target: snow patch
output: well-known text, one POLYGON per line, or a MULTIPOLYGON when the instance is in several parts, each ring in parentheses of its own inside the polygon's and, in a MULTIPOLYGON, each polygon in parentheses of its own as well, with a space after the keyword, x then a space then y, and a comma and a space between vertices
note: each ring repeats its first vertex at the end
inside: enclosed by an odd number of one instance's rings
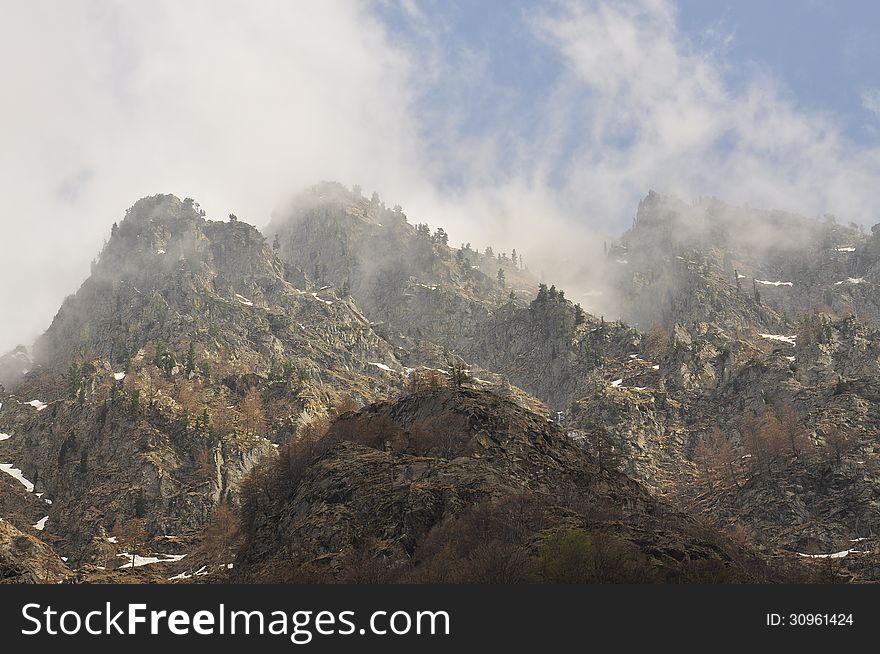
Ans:
POLYGON ((656 364, 652 366, 652 369, 657 370, 661 369, 660 368, 659 364, 656 364))
POLYGON ((793 282, 779 281, 774 281, 762 280, 756 279, 755 282, 759 284, 779 287, 780 286, 793 286, 793 282))
POLYGON ((397 372, 393 370, 393 369, 386 365, 381 363, 373 362, 369 362, 369 365, 371 365, 381 369, 388 372, 397 372))
POLYGON ((11 435, 4 433, 0 433, 0 441, 3 441, 8 439, 11 438, 11 435))
POLYGON ((112 537, 108 537, 107 540, 109 543, 116 544, 118 543, 118 538, 115 536, 110 536, 112 537))
POLYGON ((835 282, 835 285, 840 285, 846 283, 854 284, 858 284, 865 283, 865 278, 850 278, 852 277, 846 279, 848 280, 835 282))
POLYGON ((33 525, 33 529, 34 528, 41 531, 44 530, 47 521, 49 517, 48 515, 39 520, 38 522, 33 525))
POLYGON ((329 306, 333 304, 333 302, 331 301, 324 300, 318 296, 319 295, 315 292, 311 293, 311 295, 317 300, 329 306))
POLYGON ((236 293, 236 297, 239 302, 244 305, 252 307, 254 306, 253 302, 247 298, 241 295, 236 293))
POLYGON ((20 482, 26 488, 27 492, 33 492, 34 488, 34 484, 29 480, 24 477, 21 470, 13 466, 13 464, 0 464, 0 471, 5 472, 20 482))
POLYGON ((807 554, 798 552, 797 554, 802 557, 818 559, 822 559, 826 558, 831 559, 840 559, 845 557, 850 554, 856 554, 867 553, 860 550, 851 549, 827 554, 807 554))
POLYGON ((796 343, 796 336, 787 336, 783 335, 771 334, 759 333, 759 336, 766 339, 773 340, 786 343, 794 346, 796 343))
POLYGON ((857 249, 856 248, 852 246, 840 246, 842 247, 837 247, 834 249, 838 252, 853 252, 857 249))
POLYGON ((612 381, 610 385, 616 388, 620 387, 623 381, 623 378, 612 381))
POLYGON ((151 556, 143 557, 139 555, 134 555, 134 561, 132 565, 132 553, 123 552, 116 555, 119 557, 125 557, 129 561, 121 566, 120 569, 136 567, 158 563, 176 562, 184 558, 187 555, 155 554, 151 556))
POLYGON ((616 263, 624 265, 628 264, 628 260, 622 259, 615 259, 615 261, 616 263))
POLYGON ((166 251, 164 249, 160 249, 156 251, 157 256, 158 255, 162 255, 166 254, 166 251))
POLYGON ((114 379, 117 381, 121 381, 125 378, 126 374, 125 372, 114 373, 114 379))
POLYGON ((41 401, 36 399, 26 403, 27 404, 33 407, 38 411, 44 410, 48 405, 41 401))

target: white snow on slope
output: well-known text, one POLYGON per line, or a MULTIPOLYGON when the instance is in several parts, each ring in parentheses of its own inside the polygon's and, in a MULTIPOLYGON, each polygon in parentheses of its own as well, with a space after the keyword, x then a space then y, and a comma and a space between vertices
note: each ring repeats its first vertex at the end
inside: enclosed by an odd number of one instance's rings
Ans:
POLYGON ((157 563, 174 562, 184 559, 185 555, 155 554, 151 556, 145 557, 138 555, 134 555, 134 563, 132 566, 132 557, 131 553, 123 552, 116 555, 119 557, 125 557, 128 561, 120 567, 120 569, 136 567, 157 563))
POLYGON ((247 298, 239 294, 236 294, 236 297, 241 304, 252 307, 254 306, 253 302, 247 298))
POLYGON ((619 264, 624 264, 622 265, 628 264, 628 260, 620 259, 616 259, 615 262, 619 264))
POLYGON ((33 407, 38 411, 44 410, 48 405, 41 401, 36 399, 26 403, 27 404, 33 407))
POLYGON ((11 438, 11 435, 4 433, 0 433, 0 441, 3 441, 8 439, 11 438))
POLYGON ((161 255, 163 255, 167 252, 163 249, 160 249, 156 251, 156 254, 161 255))
POLYGON ((756 283, 764 285, 769 285, 778 287, 779 286, 793 286, 793 282, 779 281, 772 281, 755 279, 756 283))
POLYGON ((860 284, 865 282, 865 278, 851 278, 851 277, 844 281, 839 281, 834 284, 836 285, 840 285, 845 283, 856 284, 860 284))
POLYGON ((34 484, 29 480, 24 477, 20 469, 13 467, 13 464, 0 464, 0 471, 5 472, 20 482, 25 487, 28 492, 33 492, 34 488, 34 484))
POLYGON ((369 362, 369 365, 371 365, 386 371, 389 372, 397 372, 393 370, 393 369, 386 365, 381 363, 373 362, 369 362))
POLYGON ((841 246, 834 249, 838 252, 853 252, 857 249, 856 248, 852 246, 841 246))
POLYGON ((114 379, 118 381, 122 381, 125 378, 126 374, 125 372, 114 373, 114 379))
POLYGON ((809 558, 819 558, 840 559, 845 557, 850 554, 856 554, 867 553, 860 550, 850 549, 834 553, 824 554, 810 554, 798 553, 799 556, 809 558))
POLYGON ((34 528, 41 531, 44 530, 47 521, 49 517, 48 515, 39 520, 38 522, 33 525, 33 529, 34 528))
POLYGON ((787 343, 793 346, 796 344, 796 336, 787 336, 783 335, 771 334, 759 333, 759 336, 766 339, 778 341, 787 343))
POLYGON ((311 293, 311 295, 317 300, 329 306, 333 304, 333 302, 331 301, 324 300, 318 296, 319 295, 315 292, 311 293))
POLYGON ((618 379, 611 382, 611 386, 616 388, 621 386, 623 379, 621 378, 622 379, 618 379))

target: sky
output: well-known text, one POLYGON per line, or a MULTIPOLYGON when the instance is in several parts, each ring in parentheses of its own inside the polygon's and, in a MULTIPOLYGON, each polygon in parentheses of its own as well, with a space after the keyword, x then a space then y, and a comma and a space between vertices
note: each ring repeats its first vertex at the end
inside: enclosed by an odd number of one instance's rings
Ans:
POLYGON ((640 198, 651 188, 690 200, 708 194, 736 204, 789 210, 870 225, 880 221, 880 38, 880 3, 848 1, 581 0, 561 1, 326 0, 321 2, 198 0, 115 1, 107 0, 0 0, 0 77, 3 81, 0 126, 0 352, 33 340, 49 323, 62 300, 82 283, 113 222, 140 197, 160 193, 194 197, 213 219, 231 213, 262 228, 287 196, 319 180, 331 179, 377 191, 389 205, 400 203, 411 219, 447 228, 453 242, 516 250, 566 288, 577 287, 597 246, 629 226, 640 198))

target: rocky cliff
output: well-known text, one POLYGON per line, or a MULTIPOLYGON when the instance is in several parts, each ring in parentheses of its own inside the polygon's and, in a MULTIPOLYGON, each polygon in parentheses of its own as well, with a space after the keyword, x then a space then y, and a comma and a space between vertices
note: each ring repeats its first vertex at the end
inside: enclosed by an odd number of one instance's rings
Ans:
MULTIPOLYGON (((265 236, 237 217, 211 221, 194 201, 166 195, 142 199, 115 226, 88 279, 65 303, 30 355, 23 347, 0 358, 0 515, 41 553, 44 546, 64 556, 77 578, 98 581, 533 581, 558 581, 561 551, 582 557, 589 581, 748 581, 813 578, 816 566, 836 579, 874 580, 880 500, 876 377, 880 360, 877 236, 834 221, 726 206, 712 199, 690 204, 651 193, 641 202, 632 228, 608 248, 606 273, 623 321, 588 315, 556 286, 540 284, 514 256, 449 245, 445 230, 410 222, 402 210, 331 182, 308 189, 278 211, 265 236), (119 568, 134 552, 150 570, 119 568)), ((10 578, 39 581, 28 558, 11 545, 5 549, 10 578)))

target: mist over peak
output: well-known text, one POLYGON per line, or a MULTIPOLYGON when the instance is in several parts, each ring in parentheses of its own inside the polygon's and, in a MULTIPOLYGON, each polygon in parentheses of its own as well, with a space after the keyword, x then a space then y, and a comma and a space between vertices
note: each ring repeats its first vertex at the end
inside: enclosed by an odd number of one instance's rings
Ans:
MULTIPOLYGON (((16 127, 0 156, 0 178, 8 189, 0 258, 0 276, 13 282, 0 287, 0 351, 34 340, 76 281, 85 277, 112 221, 135 198, 157 189, 176 189, 202 201, 209 218, 235 213, 261 228, 289 193, 323 178, 358 183, 431 225, 442 225, 456 242, 525 252, 536 275, 594 299, 600 290, 578 282, 593 277, 603 243, 617 237, 630 224, 636 204, 649 187, 686 199, 714 195, 739 206, 775 207, 807 216, 835 214, 842 223, 873 224, 879 212, 872 182, 877 176, 876 116, 866 100, 858 135, 849 127, 850 115, 831 112, 792 95, 785 76, 758 62, 746 67, 737 57, 736 26, 711 22, 712 30, 693 31, 692 9, 669 2, 609 2, 594 1, 499 9, 499 23, 463 30, 465 19, 440 5, 330 2, 308 9, 272 1, 255 8, 245 3, 161 2, 150 7, 71 2, 44 12, 44 3, 8 3, 17 20, 2 25, 2 70, 12 102, 3 106, 3 119, 16 127), (199 25, 197 38, 181 27, 199 25)), ((842 9, 834 22, 812 5, 803 11, 820 25, 842 29, 852 16, 842 9)), ((856 89, 857 102, 874 97, 870 72, 863 69, 865 89, 856 89)))

